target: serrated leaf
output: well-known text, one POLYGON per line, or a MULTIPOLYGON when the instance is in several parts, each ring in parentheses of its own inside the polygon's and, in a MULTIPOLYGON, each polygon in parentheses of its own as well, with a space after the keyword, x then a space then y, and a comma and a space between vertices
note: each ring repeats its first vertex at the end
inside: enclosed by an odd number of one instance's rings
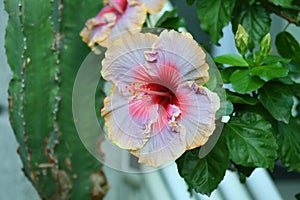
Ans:
POLYGON ((254 91, 258 89, 263 86, 265 82, 263 81, 257 77, 253 76, 250 75, 250 70, 248 69, 239 69, 235 71, 234 71, 230 77, 230 81, 232 85, 234 90, 238 93, 243 94, 254 91))
POLYGON ((293 1, 294 0, 267 0, 270 2, 274 4, 275 5, 285 7, 290 7, 293 1))
POLYGON ((293 95, 290 90, 289 87, 280 83, 275 82, 271 82, 267 84, 260 90, 258 98, 259 100, 263 105, 270 113, 276 120, 286 123, 288 123, 291 116, 291 111, 293 104, 293 95))
POLYGON ((289 32, 284 31, 280 33, 276 36, 275 44, 280 55, 286 58, 290 58, 292 59, 292 63, 298 66, 300 66, 300 53, 299 55, 300 49, 300 45, 298 42, 289 32))
POLYGON ((176 161, 178 166, 179 174, 184 178, 188 185, 190 189, 194 189, 197 192, 203 194, 210 194, 213 190, 217 188, 218 184, 220 183, 224 176, 227 168, 229 164, 228 151, 225 142, 224 138, 221 136, 219 140, 213 149, 205 158, 199 159, 199 148, 194 149, 186 152, 176 161))
POLYGON ((279 56, 273 55, 266 55, 268 56, 264 56, 262 60, 262 63, 267 64, 279 62, 285 63, 289 63, 291 60, 292 59, 284 58, 279 56))
POLYGON ((295 83, 291 78, 290 76, 285 76, 287 77, 279 78, 275 79, 286 85, 293 85, 295 83))
POLYGON ((205 31, 209 33, 211 40, 214 44, 218 44, 219 39, 221 38, 223 34, 222 31, 223 27, 224 27, 230 22, 232 14, 233 9, 235 5, 235 0, 217 0, 213 1, 209 0, 201 0, 197 2, 197 13, 198 17, 200 20, 200 27, 205 31))
POLYGON ((248 95, 243 95, 231 92, 227 90, 226 92, 226 96, 228 100, 229 100, 233 103, 242 104, 254 105, 258 103, 258 100, 255 98, 248 95))
POLYGON ((214 59, 215 62, 223 64, 227 64, 232 66, 243 67, 247 67, 248 65, 247 61, 241 56, 240 56, 236 54, 226 54, 219 56, 214 59))
POLYGON ((234 71, 237 71, 235 70, 239 69, 239 67, 227 67, 223 69, 220 71, 222 77, 223 83, 230 83, 230 77, 234 71))
POLYGON ((253 77, 254 75, 258 76, 263 80, 267 82, 268 81, 274 78, 279 78, 287 76, 289 71, 289 66, 283 66, 281 63, 277 62, 276 63, 272 63, 265 65, 252 68, 250 73, 253 77))
POLYGON ((290 87, 292 91, 293 94, 299 98, 300 98, 300 83, 296 84, 294 84, 290 87))
POLYGON ((160 27, 169 29, 173 29, 177 30, 182 27, 186 27, 186 23, 184 19, 182 17, 178 16, 178 9, 176 8, 172 9, 174 10, 169 11, 165 11, 163 15, 159 18, 160 19, 156 22, 155 27, 160 27))
POLYGON ((250 167, 245 167, 241 165, 236 165, 235 163, 235 166, 238 171, 238 172, 243 174, 247 177, 249 177, 255 169, 256 168, 250 167))
POLYGON ((228 147, 230 159, 236 163, 242 165, 246 167, 262 167, 272 169, 274 168, 274 161, 277 156, 276 149, 277 151, 277 146, 276 141, 272 133, 272 128, 271 124, 260 115, 256 113, 250 112, 240 112, 230 120, 231 121, 224 126, 223 132, 226 138, 227 147, 228 147))
POLYGON ((239 24, 241 24, 249 35, 249 40, 248 47, 251 51, 252 50, 257 46, 263 37, 264 36, 268 33, 269 33, 271 21, 269 14, 266 11, 262 6, 254 4, 253 5, 243 4, 235 10, 234 14, 235 16, 232 21, 233 27, 233 31, 236 32, 239 24))
POLYGON ((236 165, 234 165, 238 172, 240 178, 240 182, 242 183, 246 183, 246 178, 250 176, 255 169, 254 167, 243 167, 245 166, 234 164, 236 165))
POLYGON ((290 171, 300 168, 300 136, 299 132, 300 126, 300 120, 295 118, 291 118, 289 124, 281 123, 283 122, 278 122, 278 131, 276 131, 276 137, 278 145, 279 146, 278 151, 279 157, 282 162, 288 169, 290 171))
POLYGON ((178 30, 179 28, 186 27, 186 23, 184 19, 180 17, 172 17, 174 18, 169 18, 165 21, 161 22, 158 26, 157 24, 156 27, 160 27, 169 29, 173 29, 178 30))

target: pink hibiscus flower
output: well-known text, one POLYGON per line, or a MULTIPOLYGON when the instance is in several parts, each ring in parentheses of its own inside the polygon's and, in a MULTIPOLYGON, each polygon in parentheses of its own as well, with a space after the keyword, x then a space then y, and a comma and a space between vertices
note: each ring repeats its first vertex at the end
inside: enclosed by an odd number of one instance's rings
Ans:
POLYGON ((146 19, 147 12, 152 13, 159 12, 162 8, 166 0, 105 0, 104 3, 104 8, 98 13, 96 17, 87 20, 83 29, 80 33, 83 41, 87 43, 89 47, 93 48, 96 43, 103 46, 107 47, 112 43, 111 39, 116 39, 125 31, 132 32, 139 32, 142 26, 146 19))
POLYGON ((164 30, 160 35, 138 33, 117 40, 107 51, 103 61, 102 76, 113 83, 110 96, 106 97, 104 101, 104 108, 100 111, 105 120, 109 139, 119 147, 126 149, 139 158, 139 162, 156 167, 178 158, 187 150, 204 145, 215 128, 215 114, 221 104, 218 95, 202 86, 208 81, 208 65, 205 60, 205 54, 190 34, 164 30))

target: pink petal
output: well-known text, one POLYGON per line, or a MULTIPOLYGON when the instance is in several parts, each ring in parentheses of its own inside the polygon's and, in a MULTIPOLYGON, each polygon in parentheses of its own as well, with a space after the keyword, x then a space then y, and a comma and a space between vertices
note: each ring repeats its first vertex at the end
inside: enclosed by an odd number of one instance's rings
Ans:
POLYGON ((151 96, 147 95, 143 95, 143 96, 131 99, 129 102, 129 115, 130 119, 134 121, 137 124, 143 127, 147 126, 151 121, 157 118, 157 113, 158 105, 155 105, 152 100, 151 96))
POLYGON ((123 13, 126 9, 128 3, 127 0, 110 0, 110 1, 105 3, 109 4, 116 9, 119 13, 123 13))
POLYGON ((104 79, 112 82, 119 87, 119 85, 127 85, 131 83, 136 82, 139 77, 148 76, 150 72, 148 72, 149 70, 145 64, 146 62, 144 54, 144 51, 150 51, 153 43, 157 40, 157 36, 153 34, 147 33, 145 34, 139 33, 133 35, 121 38, 118 40, 108 49, 102 62, 102 69, 101 73, 104 79))
POLYGON ((144 147, 136 151, 131 151, 131 153, 139 158, 139 162, 153 167, 157 167, 159 166, 175 160, 181 156, 185 152, 186 148, 186 132, 184 127, 179 127, 179 131, 172 131, 170 127, 164 125, 166 124, 157 125, 157 122, 152 125, 155 126, 163 126, 159 129, 160 131, 155 133, 151 137, 144 146, 144 147))
POLYGON ((110 39, 106 41, 105 46, 109 47, 114 41, 131 33, 131 34, 140 32, 141 29, 145 21, 147 16, 147 12, 146 8, 142 3, 134 1, 134 3, 129 3, 124 13, 118 19, 118 21, 115 26, 112 27, 110 39))
POLYGON ((214 132, 215 126, 215 115, 220 106, 220 101, 218 95, 204 87, 199 87, 194 83, 180 87, 176 93, 176 95, 180 104, 181 113, 180 124, 185 127, 187 133, 186 135, 187 149, 192 149, 201 146, 207 142, 209 136, 214 132))
POLYGON ((145 22, 146 18, 147 11, 145 6, 142 2, 132 1, 127 2, 126 0, 110 0, 112 1, 103 2, 107 4, 98 14, 95 18, 91 18, 86 22, 85 27, 81 32, 80 35, 83 39, 84 42, 88 43, 89 47, 93 47, 96 43, 100 45, 105 47, 109 47, 116 40, 121 37, 130 33, 135 33, 140 31, 144 22, 145 22))
POLYGON ((154 105, 147 110, 147 116, 140 121, 130 118, 130 107, 129 100, 121 95, 115 87, 112 91, 110 96, 105 98, 104 103, 104 107, 101 111, 101 115, 105 118, 105 124, 108 130, 108 136, 111 141, 115 144, 124 149, 135 150, 142 148, 147 141, 149 140, 151 128, 151 124, 158 118, 157 113, 157 106, 154 105))
POLYGON ((176 66, 177 70, 180 71, 181 76, 185 78, 186 82, 190 80, 202 85, 207 82, 208 78, 208 65, 205 60, 205 53, 198 44, 192 37, 189 33, 179 33, 173 30, 169 31, 165 30, 160 34, 159 38, 153 47, 154 51, 158 51, 158 64, 162 66, 169 65, 176 66))
POLYGON ((159 12, 163 7, 166 2, 166 0, 139 0, 139 1, 144 3, 147 8, 147 11, 152 14, 155 13, 159 12))
POLYGON ((111 28, 115 25, 117 18, 117 16, 113 13, 105 13, 101 18, 97 17, 89 19, 86 23, 84 29, 80 32, 80 36, 81 36, 83 41, 87 43, 89 47, 93 48, 96 42, 97 43, 101 45, 110 35, 111 33, 111 28))

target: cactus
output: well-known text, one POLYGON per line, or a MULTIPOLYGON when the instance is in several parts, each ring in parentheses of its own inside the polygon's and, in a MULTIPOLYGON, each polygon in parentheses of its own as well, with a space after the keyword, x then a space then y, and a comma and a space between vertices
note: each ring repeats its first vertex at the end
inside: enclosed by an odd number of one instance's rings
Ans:
MULTIPOLYGON (((89 50, 81 40, 78 34, 86 19, 95 15, 102 5, 100 1, 86 0, 5 0, 5 8, 9 15, 9 19, 6 31, 6 50, 8 62, 13 72, 13 77, 10 83, 9 91, 10 113, 10 120, 19 145, 18 151, 22 160, 25 174, 35 187, 42 199, 100 199, 104 196, 107 189, 107 184, 99 162, 86 151, 77 134, 72 117, 72 91, 76 73, 79 67, 89 50)), ((104 98, 98 94, 95 98, 104 98)))

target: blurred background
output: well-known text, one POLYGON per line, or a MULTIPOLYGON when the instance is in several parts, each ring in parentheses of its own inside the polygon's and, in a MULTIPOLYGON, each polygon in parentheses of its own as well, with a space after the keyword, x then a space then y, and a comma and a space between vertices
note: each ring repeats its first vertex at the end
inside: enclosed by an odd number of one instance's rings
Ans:
MULTIPOLYGON (((129 200, 141 199, 148 200, 154 200, 161 199, 165 200, 214 199, 228 199, 232 200, 239 199, 270 199, 274 200, 287 199, 295 199, 294 195, 300 192, 300 174, 295 172, 287 173, 280 163, 277 163, 274 172, 269 172, 263 169, 256 169, 245 184, 241 184, 236 173, 228 171, 224 179, 215 192, 209 197, 197 194, 191 196, 184 181, 179 175, 175 164, 174 163, 164 168, 154 172, 143 174, 130 174, 117 171, 108 167, 104 167, 104 171, 107 177, 110 187, 110 189, 105 198, 107 200, 116 200, 120 199, 129 200)), ((9 123, 7 93, 8 85, 12 75, 6 60, 4 45, 5 32, 8 16, 4 9, 3 0, 0 0, 0 100, 0 200, 12 199, 23 200, 34 200, 39 198, 31 183, 27 180, 22 171, 22 164, 17 153, 18 145, 11 127, 9 123)), ((207 43, 209 40, 207 35, 200 30, 196 12, 186 12, 187 6, 185 1, 170 1, 177 6, 179 14, 186 19, 188 29, 201 44, 211 46, 212 55, 217 56, 226 53, 236 53, 233 36, 230 26, 223 28, 224 36, 220 41, 221 46, 215 46, 207 43)), ((272 34, 276 34, 286 25, 285 21, 273 16, 271 31, 272 34)), ((300 42, 300 32, 293 26, 289 26, 288 31, 292 33, 300 42)), ((164 9, 170 9, 170 4, 164 9)))

